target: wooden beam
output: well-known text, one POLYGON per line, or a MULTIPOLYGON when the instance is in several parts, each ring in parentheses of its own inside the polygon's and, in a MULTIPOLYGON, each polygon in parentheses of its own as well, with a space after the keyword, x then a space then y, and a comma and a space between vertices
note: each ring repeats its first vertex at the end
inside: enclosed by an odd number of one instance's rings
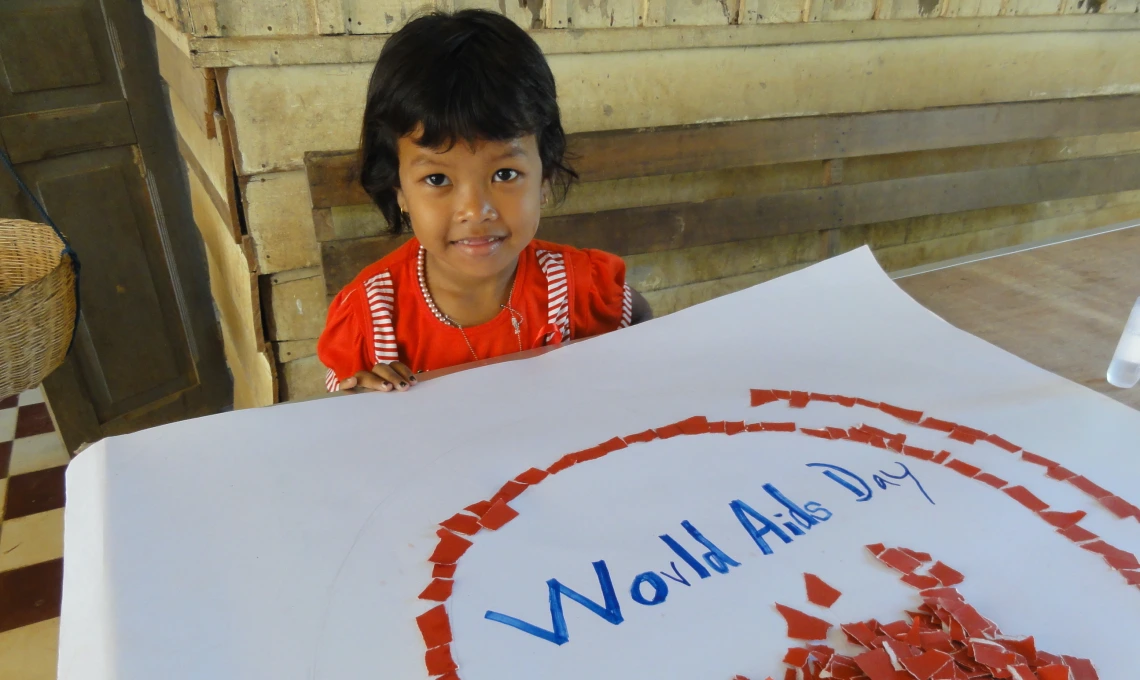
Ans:
POLYGON ((172 97, 177 97, 188 111, 195 122, 209 138, 215 137, 214 114, 217 109, 217 90, 212 69, 195 68, 190 58, 162 31, 155 25, 155 37, 160 75, 167 84, 172 97))
MULTIPOLYGON (((1076 14, 1072 16, 977 18, 977 9, 963 13, 961 18, 947 18, 934 21, 891 20, 867 21, 831 21, 868 15, 864 2, 856 12, 813 13, 811 23, 763 23, 771 20, 799 22, 802 3, 791 0, 743 0, 741 11, 741 25, 587 28, 583 30, 564 30, 564 26, 530 32, 546 55, 601 53, 701 48, 746 47, 910 38, 1072 31, 1134 30, 1140 27, 1140 17, 1123 14, 1076 14)), ((198 67, 223 68, 242 66, 375 63, 388 34, 226 37, 220 38, 182 35, 170 20, 144 5, 148 17, 170 36, 178 35, 178 44, 198 67)))
MULTIPOLYGON (((1140 130, 1140 95, 961 107, 928 110, 752 121, 706 126, 687 126, 638 131, 619 131, 571 135, 569 141, 576 167, 584 182, 877 155, 1140 130)), ((306 153, 305 163, 313 205, 318 208, 369 204, 371 200, 358 182, 359 168, 356 151, 306 153)))

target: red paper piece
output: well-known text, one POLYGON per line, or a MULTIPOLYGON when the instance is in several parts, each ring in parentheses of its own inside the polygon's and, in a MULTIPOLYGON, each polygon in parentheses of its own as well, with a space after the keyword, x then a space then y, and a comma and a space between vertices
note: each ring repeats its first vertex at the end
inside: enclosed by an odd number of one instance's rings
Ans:
POLYGON ((865 546, 876 558, 883 553, 886 549, 885 545, 881 543, 876 543, 865 546))
POLYGON ((1050 524, 1059 529, 1067 529, 1075 525, 1088 514, 1083 511, 1076 511, 1067 513, 1058 511, 1043 511, 1038 514, 1050 524))
POLYGON ((1033 671, 1027 664, 1016 664, 1008 667, 1007 671, 1010 673, 1011 680, 1039 680, 1038 676, 1033 671))
POLYGON ((879 410, 907 422, 914 423, 919 423, 922 419, 923 413, 917 410, 907 409, 899 407, 886 403, 880 403, 879 410))
POLYGON ((556 474, 567 469, 576 464, 577 461, 576 456, 578 454, 566 454, 548 468, 547 471, 550 474, 556 474))
MULTIPOLYGON (((759 432, 763 430, 762 423, 747 423, 746 426, 746 432, 759 432)), ((795 429, 793 423, 793 431, 795 429)))
POLYGON ((745 431, 745 423, 742 421, 730 421, 725 423, 725 431, 727 435, 734 435, 745 431))
POLYGON ((1078 543, 1097 539, 1099 536, 1078 525, 1075 525, 1057 532, 1071 541, 1078 543))
POLYGON ((545 479, 550 474, 547 472, 533 467, 517 476, 515 480, 523 484, 530 485, 537 484, 545 479))
POLYGON ((859 644, 867 648, 871 648, 873 640, 876 638, 876 634, 866 623, 860 622, 843 624, 840 628, 848 637, 851 641, 859 644))
POLYGON ((858 442, 870 444, 875 438, 874 436, 855 428, 849 428, 847 431, 847 438, 858 442))
POLYGON ((454 532, 467 535, 472 535, 478 532, 480 528, 477 517, 463 513, 459 513, 439 524, 444 527, 454 532))
POLYGON ((792 432, 796 431, 796 426, 794 422, 760 422, 761 430, 766 431, 792 432))
POLYGON ((985 483, 996 489, 1001 489, 1008 485, 1007 481, 986 472, 981 472, 974 477, 975 480, 985 483))
POLYGON ((787 390, 776 390, 772 390, 772 392, 777 398, 786 400, 790 398, 791 392, 787 390))
POLYGON ((608 453, 609 453, 629 447, 620 437, 614 437, 601 444, 597 447, 608 453))
POLYGON ((429 649, 450 643, 453 639, 448 616, 444 605, 439 605, 429 610, 415 619, 420 630, 427 648, 429 649))
POLYGON ((1045 457, 1026 451, 1021 451, 1021 459, 1027 462, 1042 466, 1048 468, 1056 467, 1059 464, 1045 457))
POLYGON ((800 431, 805 434, 812 436, 830 440, 832 437, 831 433, 826 430, 813 429, 809 428, 800 428, 800 431))
POLYGON ((1119 518, 1124 519, 1130 517, 1140 520, 1140 509, 1115 495, 1098 499, 1104 507, 1108 509, 1119 518))
POLYGON ((830 402, 836 401, 833 395, 820 393, 811 392, 809 395, 809 399, 813 401, 830 402))
POLYGON ((929 417, 918 424, 922 427, 949 433, 954 430, 957 424, 947 421, 929 417))
POLYGON ((1049 508, 1048 504, 1037 497, 1025 487, 1021 486, 1015 486, 1003 489, 1003 492, 1034 512, 1040 512, 1049 508))
POLYGON ((802 408, 806 407, 810 400, 810 396, 808 393, 801 391, 792 391, 789 401, 789 406, 793 408, 802 408))
POLYGON ((456 570, 456 565, 454 564, 446 565, 448 564, 434 564, 432 574, 433 578, 452 578, 456 570))
POLYGON ((440 536, 440 540, 435 550, 429 558, 430 562, 438 564, 455 564, 472 544, 472 542, 448 531, 442 530, 436 533, 440 536))
POLYGON ((917 567, 921 565, 920 561, 896 548, 890 548, 875 556, 882 562, 902 573, 907 574, 912 573, 917 567))
POLYGON ((865 424, 860 425, 858 429, 869 434, 886 439, 895 435, 887 431, 865 424))
POLYGON ((936 463, 941 464, 945 462, 951 455, 949 451, 943 450, 937 453, 932 460, 936 463))
POLYGON ((897 453, 902 453, 904 449, 904 443, 906 439, 906 435, 901 434, 889 436, 886 440, 886 447, 891 450, 897 453))
POLYGON ((680 428, 677 424, 671 424, 657 429, 656 431, 659 438, 666 439, 678 436, 683 434, 680 428))
POLYGON ((513 500, 519 496, 522 492, 526 490, 527 485, 512 480, 507 482, 490 500, 492 504, 499 500, 506 502, 513 500))
POLYGON ((1059 465, 1047 469, 1046 475, 1051 478, 1060 481, 1066 481, 1076 476, 1077 474, 1059 465))
POLYGON ((847 439, 848 437, 847 431, 841 428, 838 428, 829 426, 825 428, 831 435, 832 439, 847 439))
POLYGON ((484 527, 490 530, 497 530, 518 516, 519 513, 501 500, 495 503, 480 520, 480 524, 484 527))
POLYGON ((1049 665, 1045 666, 1039 666, 1035 671, 1039 680, 1071 680, 1070 670, 1067 666, 1061 665, 1049 665))
POLYGON ((971 428, 959 425, 954 428, 949 434, 949 438, 969 444, 975 444, 978 438, 971 434, 971 428))
POLYGON ((812 603, 829 609, 839 598, 843 593, 828 584, 814 574, 805 573, 804 576, 808 601, 812 603))
POLYGON ((1098 680, 1099 677, 1091 662, 1088 660, 1065 655, 1061 655, 1064 661, 1069 667, 1072 673, 1074 680, 1098 680))
POLYGON ((694 416, 675 423, 682 434, 689 435, 694 435, 708 432, 708 422, 706 417, 702 416, 694 416))
MULTIPOLYGON (((596 446, 591 448, 579 451, 571 454, 576 465, 577 464, 586 462, 604 457, 608 452, 604 450, 601 446, 596 446)), ((498 501, 498 495, 492 499, 498 501)))
POLYGON ((981 469, 958 459, 954 459, 946 463, 946 467, 955 471, 967 477, 972 478, 981 472, 981 469))
POLYGON ((933 649, 918 656, 900 659, 900 663, 918 680, 929 680, 934 677, 937 672, 942 670, 948 664, 954 664, 953 658, 947 653, 933 649))
POLYGON ((903 547, 898 547, 899 550, 921 562, 929 562, 933 560, 933 556, 929 553, 917 551, 903 547))
POLYGON ((832 395, 834 402, 838 403, 843 406, 849 408, 854 406, 857 402, 856 398, 847 397, 839 395, 832 395))
POLYGON ((643 432, 624 437, 624 441, 628 444, 639 443, 645 443, 657 439, 657 433, 651 429, 643 432))
POLYGON ((938 580, 942 586, 949 587, 962 583, 965 580, 964 575, 939 561, 929 568, 929 574, 938 580))
POLYGON ((1125 577, 1129 585, 1140 586, 1140 570, 1121 570, 1121 574, 1125 577))
POLYGON ((909 456, 923 460, 932 461, 936 452, 932 450, 907 445, 903 446, 902 453, 909 456))
POLYGON ((877 409, 880 403, 876 402, 873 402, 866 399, 859 397, 861 398, 856 398, 856 403, 862 406, 877 409))
POLYGON ((1077 476, 1067 480, 1068 482, 1082 491, 1098 499, 1105 498, 1114 495, 1106 490, 1082 476, 1077 476))
POLYGON ((882 649, 875 649, 856 656, 854 661, 870 680, 912 680, 912 676, 908 672, 895 670, 888 653, 882 649))
POLYGON ((466 507, 465 510, 477 516, 480 516, 486 512, 491 506, 491 501, 483 500, 466 507))
POLYGON ((447 600, 451 595, 454 582, 448 579, 442 579, 436 578, 418 595, 419 599, 429 600, 442 602, 447 600))
POLYGON ((808 649, 801 647, 792 647, 787 650, 783 662, 792 666, 800 667, 807 663, 810 653, 808 649))
POLYGON ((993 670, 1002 670, 1018 662, 1018 656, 1008 650, 1003 646, 996 642, 983 639, 971 639, 968 644, 975 661, 993 670))
POLYGON ((922 575, 912 573, 904 575, 901 579, 903 582, 919 590, 925 590, 938 587, 943 584, 936 578, 932 576, 922 575))
POLYGON ((788 638, 807 640, 821 640, 826 639, 827 633, 831 626, 827 621, 811 616, 793 608, 777 603, 776 608, 786 621, 788 638))
POLYGON ((994 445, 1011 453, 1015 453, 1021 450, 1021 447, 1006 440, 995 434, 989 434, 983 439, 986 441, 994 445))
POLYGON ((1093 542, 1082 544, 1081 547, 1091 552, 1101 554, 1109 565, 1118 570, 1129 570, 1140 569, 1140 562, 1133 554, 1115 547, 1101 540, 1093 542))
POLYGON ((754 389, 750 391, 751 393, 751 406, 756 407, 779 400, 773 390, 758 390, 754 389))
POLYGON ((726 433, 726 422, 722 420, 723 421, 712 421, 708 422, 707 429, 708 433, 726 433))
POLYGON ((442 675, 456 670, 457 666, 451 656, 449 645, 444 645, 428 650, 425 655, 425 661, 429 677, 432 676, 442 675))

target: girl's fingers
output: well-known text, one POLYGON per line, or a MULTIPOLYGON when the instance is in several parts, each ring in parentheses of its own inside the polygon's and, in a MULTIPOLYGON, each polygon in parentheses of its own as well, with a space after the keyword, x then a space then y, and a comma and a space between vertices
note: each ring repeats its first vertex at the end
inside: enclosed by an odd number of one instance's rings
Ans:
POLYGON ((339 383, 339 390, 343 391, 347 391, 352 389, 357 386, 357 378, 354 376, 348 378, 344 380, 339 383))
POLYGON ((368 372, 362 371, 357 373, 355 377, 357 381, 358 387, 368 390, 388 392, 393 390, 393 383, 384 377, 373 372, 368 372))
POLYGON ((411 369, 401 362, 393 362, 389 366, 406 380, 410 384, 414 384, 418 381, 411 369))
POLYGON ((406 391, 410 386, 408 378, 396 371, 393 365, 380 363, 373 367, 372 372, 375 376, 382 380, 389 385, 388 391, 394 388, 399 391, 406 391))

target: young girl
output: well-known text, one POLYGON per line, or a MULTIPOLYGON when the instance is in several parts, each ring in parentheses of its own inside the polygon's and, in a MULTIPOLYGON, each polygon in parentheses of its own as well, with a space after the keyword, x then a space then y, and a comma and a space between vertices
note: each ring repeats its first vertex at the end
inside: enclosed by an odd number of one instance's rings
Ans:
POLYGON ((361 272, 332 302, 317 351, 328 370, 327 389, 408 390, 416 381, 415 374, 612 331, 651 318, 647 301, 625 283, 625 264, 615 255, 534 240, 542 207, 555 192, 562 196, 576 175, 564 159, 566 144, 558 110, 554 78, 537 44, 520 28, 500 14, 467 9, 454 14, 434 13, 411 21, 385 43, 370 81, 362 133, 362 184, 396 232, 410 228, 415 238, 361 272))

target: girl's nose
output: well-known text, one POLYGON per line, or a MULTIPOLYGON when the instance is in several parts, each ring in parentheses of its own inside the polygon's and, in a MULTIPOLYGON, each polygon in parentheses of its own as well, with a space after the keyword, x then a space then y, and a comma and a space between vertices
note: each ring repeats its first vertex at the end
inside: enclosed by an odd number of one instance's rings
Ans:
POLYGON ((492 202, 489 187, 477 186, 470 186, 458 193, 459 202, 456 212, 456 221, 461 222, 476 222, 493 221, 498 219, 498 214, 492 202))

